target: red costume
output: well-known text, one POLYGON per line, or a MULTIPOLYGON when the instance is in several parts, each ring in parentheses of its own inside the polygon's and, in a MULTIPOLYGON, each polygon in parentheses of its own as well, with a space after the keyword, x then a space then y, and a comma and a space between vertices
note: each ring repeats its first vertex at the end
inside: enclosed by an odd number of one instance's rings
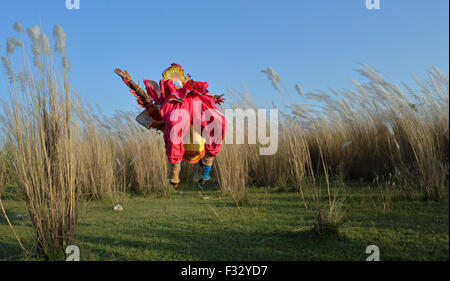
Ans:
MULTIPOLYGON (((132 94, 138 97, 138 103, 146 109, 147 114, 155 120, 150 127, 161 129, 164 127, 164 137, 166 145, 166 154, 170 163, 173 164, 179 163, 185 157, 186 160, 185 150, 183 139, 190 129, 191 124, 194 124, 194 129, 206 138, 205 149, 206 156, 216 156, 219 152, 221 143, 225 136, 226 122, 224 115, 220 112, 216 105, 224 101, 220 96, 214 96, 209 94, 207 82, 203 82, 191 80, 189 75, 184 75, 182 67, 176 64, 173 64, 163 72, 163 80, 159 80, 159 85, 154 81, 143 79, 147 94, 147 98, 142 98, 142 91, 138 86, 135 91, 130 83, 129 75, 121 78, 129 86, 132 94), (175 86, 174 82, 180 84, 175 86), (196 124, 201 125, 196 128, 196 124), (141 93, 137 93, 139 89, 141 93)), ((187 160, 192 163, 198 162, 204 154, 192 161, 187 160)))

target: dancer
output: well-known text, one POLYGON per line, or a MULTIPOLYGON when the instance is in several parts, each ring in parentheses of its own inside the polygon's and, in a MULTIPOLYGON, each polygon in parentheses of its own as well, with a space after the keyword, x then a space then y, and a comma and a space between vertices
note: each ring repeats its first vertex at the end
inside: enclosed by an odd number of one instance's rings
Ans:
POLYGON ((224 101, 222 96, 211 95, 207 89, 209 83, 191 80, 190 75, 185 75, 181 66, 174 63, 162 73, 163 79, 157 83, 151 80, 143 79, 146 91, 133 82, 129 73, 118 68, 114 70, 129 88, 131 93, 137 97, 138 104, 144 108, 146 113, 152 120, 148 127, 163 131, 166 148, 166 154, 170 164, 169 181, 171 185, 176 186, 180 183, 179 177, 182 159, 190 163, 199 163, 202 171, 199 183, 203 184, 210 179, 210 172, 214 158, 218 154, 225 135, 226 123, 224 116, 216 106, 224 101), (190 143, 185 145, 184 140, 190 135, 190 143), (191 143, 194 139, 198 140, 196 144, 191 143))

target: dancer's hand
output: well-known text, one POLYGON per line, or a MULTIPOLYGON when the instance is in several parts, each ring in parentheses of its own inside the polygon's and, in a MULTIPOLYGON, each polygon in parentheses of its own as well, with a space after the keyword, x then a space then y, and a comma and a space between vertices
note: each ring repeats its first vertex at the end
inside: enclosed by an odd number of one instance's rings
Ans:
POLYGON ((215 102, 216 104, 220 104, 224 102, 224 100, 223 96, 224 94, 221 95, 215 95, 213 96, 215 100, 215 102))
POLYGON ((128 72, 126 71, 128 70, 123 71, 119 68, 115 68, 114 71, 117 74, 123 79, 127 81, 131 79, 131 78, 128 72))

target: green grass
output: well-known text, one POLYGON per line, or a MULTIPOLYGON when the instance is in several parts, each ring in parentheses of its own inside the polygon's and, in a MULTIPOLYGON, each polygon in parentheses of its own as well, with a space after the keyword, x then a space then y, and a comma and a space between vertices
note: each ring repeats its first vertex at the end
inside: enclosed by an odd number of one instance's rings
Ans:
MULTIPOLYGON (((236 207, 232 199, 211 188, 203 193, 210 199, 203 199, 196 190, 185 188, 171 192, 169 197, 145 197, 129 196, 121 200, 124 211, 113 211, 114 204, 111 200, 85 201, 81 203, 76 245, 80 247, 81 260, 366 260, 365 248, 373 243, 379 247, 381 260, 449 260, 449 216, 448 199, 443 202, 407 199, 399 195, 394 196, 388 210, 382 209, 375 189, 352 188, 347 191, 346 218, 337 235, 316 236, 309 230, 312 223, 301 202, 299 194, 290 192, 271 193, 265 188, 250 189, 249 204, 244 207, 236 207)), ((4 196, 4 205, 16 231, 29 249, 33 247, 33 233, 24 203, 11 196, 4 196), (16 218, 16 214, 25 214, 23 219, 16 218)), ((4 217, 0 214, 0 260, 28 260, 37 258, 23 255, 4 217)))

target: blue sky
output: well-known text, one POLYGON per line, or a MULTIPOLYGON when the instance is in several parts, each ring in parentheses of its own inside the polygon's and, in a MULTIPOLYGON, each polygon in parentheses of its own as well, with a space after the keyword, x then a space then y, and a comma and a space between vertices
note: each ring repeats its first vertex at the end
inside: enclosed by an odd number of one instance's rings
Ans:
MULTIPOLYGON (((14 22, 19 21, 25 26, 42 25, 46 33, 51 37, 53 24, 61 24, 67 35, 67 53, 71 66, 70 73, 73 90, 93 103, 99 103, 104 113, 110 114, 117 110, 135 110, 136 102, 112 70, 115 66, 128 69, 136 81, 145 78, 159 80, 163 70, 173 62, 181 64, 194 80, 208 81, 213 93, 224 93, 228 89, 242 89, 243 81, 255 100, 263 102, 279 101, 278 95, 261 70, 271 66, 278 73, 292 96, 296 96, 294 86, 297 82, 305 91, 332 88, 339 89, 351 86, 349 78, 362 79, 353 71, 361 63, 366 63, 375 67, 391 80, 411 82, 410 73, 423 77, 433 64, 448 74, 449 64, 449 0, 381 0, 381 10, 368 10, 365 6, 365 0, 299 0, 291 1, 241 0, 145 1, 81 0, 81 10, 66 10, 65 0, 40 1, 12 0, 0 0, 0 55, 6 56, 6 39, 17 35, 12 28, 14 22)), ((6 98, 5 74, 1 71, 0 98, 6 98)), ((17 61, 21 55, 18 51, 12 58, 17 61)), ((27 37, 25 42, 28 47, 30 42, 27 37)))

